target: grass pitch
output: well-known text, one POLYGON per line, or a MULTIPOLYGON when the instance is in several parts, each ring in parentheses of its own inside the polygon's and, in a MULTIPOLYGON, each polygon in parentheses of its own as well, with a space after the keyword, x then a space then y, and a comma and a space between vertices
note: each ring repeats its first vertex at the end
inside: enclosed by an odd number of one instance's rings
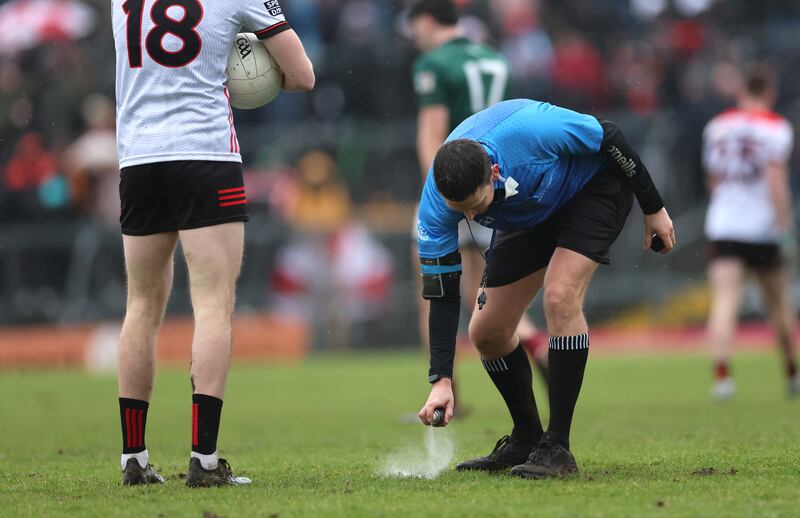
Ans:
MULTIPOLYGON (((189 461, 190 389, 186 371, 160 370, 148 419, 147 442, 152 461, 169 478, 166 486, 123 488, 119 481, 119 420, 114 377, 65 372, 0 374, 0 516, 313 516, 501 516, 524 515, 609 516, 797 516, 800 499, 800 401, 787 401, 777 359, 771 355, 739 355, 732 366, 740 389, 735 399, 725 405, 710 402, 708 360, 699 356, 591 357, 573 428, 573 449, 582 472, 577 478, 557 481, 529 481, 448 470, 434 480, 386 478, 378 474, 388 453, 417 442, 422 450, 424 427, 399 422, 399 415, 417 410, 428 393, 422 355, 365 355, 312 359, 299 366, 238 366, 230 373, 219 446, 236 471, 253 478, 252 487, 189 490, 178 477, 189 461)), ((459 370, 461 397, 472 413, 448 427, 457 447, 456 459, 486 453, 511 426, 501 400, 475 358, 462 363, 459 370)), ((537 403, 546 415, 546 393, 536 386, 537 403)))

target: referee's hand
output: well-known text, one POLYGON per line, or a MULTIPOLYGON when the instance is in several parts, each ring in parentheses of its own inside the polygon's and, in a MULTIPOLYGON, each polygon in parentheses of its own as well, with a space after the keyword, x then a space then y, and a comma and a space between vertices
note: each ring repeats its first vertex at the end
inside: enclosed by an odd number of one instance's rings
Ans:
POLYGON ((434 409, 445 407, 445 416, 441 423, 435 426, 443 427, 447 425, 453 416, 454 402, 454 398, 452 388, 452 381, 448 378, 442 378, 433 384, 427 401, 418 414, 419 417, 423 424, 428 425, 432 424, 434 409))
POLYGON ((665 254, 671 251, 676 244, 675 234, 672 221, 664 207, 661 210, 655 213, 644 216, 644 225, 645 229, 644 244, 644 250, 650 249, 654 235, 660 237, 664 244, 663 249, 659 252, 665 254))

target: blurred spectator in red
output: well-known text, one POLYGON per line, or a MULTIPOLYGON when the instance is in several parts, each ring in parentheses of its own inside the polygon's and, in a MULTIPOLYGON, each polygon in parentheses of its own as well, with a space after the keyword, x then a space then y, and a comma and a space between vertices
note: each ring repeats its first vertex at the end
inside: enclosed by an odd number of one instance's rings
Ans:
POLYGON ((46 148, 43 137, 33 132, 23 135, 17 143, 14 153, 6 165, 3 175, 3 196, 0 200, 0 219, 4 221, 28 221, 57 216, 62 216, 69 200, 69 188, 57 168, 57 158, 46 148))
POLYGON ((615 91, 630 110, 641 116, 651 115, 655 113, 659 107, 659 89, 663 80, 663 73, 661 64, 652 47, 648 42, 625 41, 617 48, 612 61, 609 66, 609 77, 615 91))
POLYGON ((664 28, 669 45, 678 56, 683 59, 688 59, 694 56, 706 46, 706 30, 700 19, 672 19, 667 21, 666 25, 664 28))
POLYGON ((37 188, 45 181, 57 174, 56 161, 49 151, 45 148, 43 139, 40 134, 32 132, 24 135, 17 143, 14 156, 9 160, 4 172, 4 181, 6 189, 11 192, 18 192, 37 188))
POLYGON ((604 68, 603 58, 595 47, 578 33, 570 30, 566 30, 555 37, 555 49, 552 69, 553 95, 557 103, 571 108, 596 110, 607 106, 609 101, 609 90, 604 68))
POLYGON ((97 94, 89 97, 84 101, 82 113, 88 130, 66 149, 65 168, 70 182, 73 202, 80 211, 89 213, 96 221, 111 226, 118 226, 120 205, 119 194, 119 172, 116 146, 114 105, 107 97, 97 94))

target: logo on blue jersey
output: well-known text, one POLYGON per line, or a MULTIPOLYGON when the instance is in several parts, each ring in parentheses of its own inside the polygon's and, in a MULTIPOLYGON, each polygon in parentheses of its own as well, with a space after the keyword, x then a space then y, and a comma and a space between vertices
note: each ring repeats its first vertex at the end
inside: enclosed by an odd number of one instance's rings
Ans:
POLYGON ((423 223, 418 223, 417 228, 417 232, 418 240, 423 241, 428 241, 431 239, 430 238, 427 231, 423 225, 421 224, 423 223))

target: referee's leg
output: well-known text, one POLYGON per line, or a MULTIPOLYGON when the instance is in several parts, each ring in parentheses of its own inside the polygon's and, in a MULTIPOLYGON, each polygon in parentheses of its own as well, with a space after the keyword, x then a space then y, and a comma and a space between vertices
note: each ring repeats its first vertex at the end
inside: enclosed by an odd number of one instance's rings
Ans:
MULTIPOLYGON (((543 268, 512 283, 502 286, 486 288, 487 301, 483 309, 473 311, 469 329, 471 341, 479 351, 487 373, 505 401, 514 425, 511 435, 512 443, 504 461, 507 467, 521 464, 542 436, 542 428, 532 388, 532 376, 530 362, 516 335, 516 329, 522 315, 541 286, 545 273, 543 268)), ((457 469, 488 469, 483 466, 488 458, 468 460, 459 465, 457 469)))
POLYGON ((550 338, 549 351, 550 383, 549 387, 550 419, 548 430, 565 449, 569 450, 569 435, 574 409, 581 387, 589 349, 588 327, 583 312, 583 303, 586 290, 597 267, 598 263, 581 254, 568 249, 559 247, 555 251, 549 263, 544 281, 543 303, 550 338))

